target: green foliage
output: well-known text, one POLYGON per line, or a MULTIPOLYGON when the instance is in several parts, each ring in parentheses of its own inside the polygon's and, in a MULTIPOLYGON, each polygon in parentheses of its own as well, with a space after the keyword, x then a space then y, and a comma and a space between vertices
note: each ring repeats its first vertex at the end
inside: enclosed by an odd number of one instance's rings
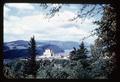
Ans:
MULTIPOLYGON (((70 60, 70 61, 68 60, 56 59, 52 61, 46 60, 43 60, 37 61, 37 70, 38 68, 36 76, 37 79, 89 79, 106 78, 107 76, 105 70, 106 65, 107 65, 104 61, 104 60, 100 59, 102 60, 93 61, 95 62, 90 62, 90 60, 83 61, 82 59, 77 61, 70 60), (49 62, 49 64, 43 64, 47 61, 49 62), (90 65, 85 65, 82 63, 87 62, 85 63, 90 65), (59 65, 61 66, 59 69, 59 65)), ((27 72, 25 68, 26 66, 27 61, 17 60, 17 61, 12 63, 12 65, 10 62, 11 68, 8 66, 9 64, 6 66, 5 65, 4 73, 7 78, 13 78, 18 79, 16 78, 21 78, 25 79, 23 78, 29 79, 34 77, 29 74, 30 73, 24 73, 27 72), (13 68, 15 69, 12 69, 13 68), (16 70, 17 69, 19 70, 16 70)))
POLYGON ((46 70, 40 69, 39 71, 38 69, 37 78, 40 79, 48 79, 49 77, 46 70))
POLYGON ((5 77, 10 78, 14 78, 15 79, 20 78, 24 78, 24 72, 23 74, 24 70, 23 72, 24 68, 25 61, 24 61, 17 59, 18 60, 14 60, 6 65, 4 65, 4 71, 5 77), (6 73, 7 73, 7 74, 6 75, 6 73))
POLYGON ((101 57, 107 57, 105 56, 109 57, 109 61, 105 61, 107 64, 107 66, 105 70, 106 74, 111 75, 112 70, 114 67, 115 62, 112 61, 116 59, 114 59, 115 51, 116 43, 115 39, 115 35, 117 31, 116 28, 116 15, 115 8, 111 5, 106 5, 104 11, 102 19, 100 21, 94 22, 98 25, 100 26, 98 27, 100 28, 96 29, 98 37, 98 39, 97 39, 95 44, 97 44, 94 46, 98 46, 96 47, 101 48, 101 53, 102 51, 101 57), (111 60, 113 63, 110 63, 111 60), (110 69, 109 70, 109 71, 106 70, 110 69))
MULTIPOLYGON (((110 5, 106 5, 106 6, 104 10, 103 16, 101 20, 102 21, 96 21, 95 23, 99 25, 99 28, 97 29, 98 37, 102 39, 102 42, 101 42, 103 46, 106 46, 106 51, 113 52, 114 49, 116 44, 115 41, 116 26, 116 13, 114 7, 113 7, 110 5)), ((98 40, 97 44, 99 42, 98 40)))
MULTIPOLYGON (((3 68, 4 76, 7 78, 16 78, 14 79, 21 78, 32 78, 34 77, 30 75, 34 75, 36 78, 43 79, 107 79, 109 74, 111 74, 113 62, 111 59, 115 50, 116 43, 115 42, 116 24, 116 15, 114 7, 110 6, 112 5, 108 5, 104 7, 104 10, 102 20, 94 22, 100 27, 97 29, 96 30, 98 38, 95 41, 95 43, 92 47, 91 45, 91 50, 92 58, 89 60, 88 60, 86 55, 88 52, 84 45, 84 42, 81 43, 78 49, 77 49, 74 47, 72 52, 70 52, 70 60, 67 60, 55 59, 51 61, 49 60, 40 60, 36 62, 35 57, 36 59, 36 43, 34 37, 32 37, 30 41, 28 50, 29 50, 30 57, 27 61, 17 60, 14 61, 9 63, 6 65, 4 65, 4 70, 3 68), (105 57, 106 56, 110 57, 108 59, 104 59, 105 57)), ((53 8, 53 9, 50 14, 52 13, 56 13, 57 10, 57 13, 62 6, 57 7, 59 8, 53 8)), ((55 15, 53 14, 52 14, 53 16, 55 15)))
POLYGON ((56 69, 50 71, 52 72, 50 72, 53 79, 66 79, 68 76, 68 74, 64 71, 60 69, 56 68, 56 69))
POLYGON ((74 48, 74 50, 70 52, 70 59, 73 60, 86 59, 87 58, 86 54, 88 53, 87 47, 86 49, 83 42, 82 42, 79 47, 79 49, 74 48))
POLYGON ((15 77, 12 71, 8 66, 4 65, 3 69, 4 77, 8 79, 12 79, 13 78, 14 80, 15 77))
POLYGON ((17 79, 20 78, 24 78, 29 79, 35 77, 33 76, 33 72, 35 69, 36 74, 35 78, 40 79, 101 79, 99 78, 104 79, 102 78, 106 79, 107 77, 107 71, 109 71, 109 70, 105 68, 109 65, 108 64, 107 62, 110 60, 103 59, 101 56, 95 59, 94 58, 96 54, 99 54, 96 48, 94 50, 94 46, 90 47, 95 51, 91 54, 94 54, 93 58, 87 59, 88 58, 83 56, 87 54, 87 51, 85 47, 84 48, 84 43, 81 43, 80 48, 78 49, 74 48, 74 53, 81 56, 75 56, 79 58, 74 60, 56 59, 51 60, 53 61, 47 60, 42 60, 36 61, 36 62, 35 66, 31 68, 31 61, 29 60, 13 60, 13 62, 8 63, 5 67, 4 71, 4 75, 8 78, 13 78, 17 79), (79 51, 79 55, 78 53, 79 51), (34 67, 34 70, 33 69, 34 67))
POLYGON ((31 74, 35 77, 33 78, 36 78, 37 69, 36 58, 36 43, 34 37, 35 36, 33 36, 30 41, 29 44, 28 50, 30 55, 30 58, 28 58, 27 63, 26 61, 24 68, 25 66, 24 70, 25 68, 24 73, 27 74, 31 74))

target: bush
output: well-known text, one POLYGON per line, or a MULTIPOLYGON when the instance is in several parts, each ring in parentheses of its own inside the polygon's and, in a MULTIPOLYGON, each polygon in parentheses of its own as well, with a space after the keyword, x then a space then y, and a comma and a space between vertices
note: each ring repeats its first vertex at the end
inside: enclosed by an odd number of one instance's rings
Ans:
POLYGON ((52 69, 50 73, 53 79, 67 79, 68 75, 64 70, 58 69, 52 69))

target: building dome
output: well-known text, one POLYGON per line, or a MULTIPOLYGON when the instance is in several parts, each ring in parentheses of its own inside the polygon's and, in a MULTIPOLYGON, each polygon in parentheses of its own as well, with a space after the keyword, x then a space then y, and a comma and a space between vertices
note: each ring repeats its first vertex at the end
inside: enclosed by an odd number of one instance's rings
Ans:
POLYGON ((54 56, 53 55, 53 54, 52 50, 47 48, 43 54, 43 56, 48 57, 54 56))

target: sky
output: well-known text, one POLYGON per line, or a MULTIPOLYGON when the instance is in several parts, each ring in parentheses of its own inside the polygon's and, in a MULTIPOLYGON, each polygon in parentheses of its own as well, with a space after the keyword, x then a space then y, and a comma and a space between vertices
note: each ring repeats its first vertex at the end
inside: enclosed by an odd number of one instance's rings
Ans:
MULTIPOLYGON (((40 4, 30 3, 6 3, 4 6, 4 42, 8 42, 18 40, 25 40, 29 41, 32 36, 34 35, 36 40, 40 41, 41 40, 51 40, 68 41, 74 41, 79 42, 82 38, 90 35, 90 31, 98 27, 98 26, 92 23, 94 21, 97 19, 101 18, 101 16, 92 17, 90 18, 86 18, 86 19, 82 24, 82 19, 78 19, 76 23, 76 21, 70 21, 68 20, 72 18, 77 15, 76 14, 80 7, 80 4, 71 4, 63 6, 61 10, 53 17, 49 19, 45 15, 52 6, 59 6, 56 4, 49 4, 51 5, 47 8, 49 9, 42 9, 42 7, 40 7, 40 4)), ((93 36, 95 37, 91 37, 85 40, 86 41, 92 44, 97 37, 98 36, 93 36)))

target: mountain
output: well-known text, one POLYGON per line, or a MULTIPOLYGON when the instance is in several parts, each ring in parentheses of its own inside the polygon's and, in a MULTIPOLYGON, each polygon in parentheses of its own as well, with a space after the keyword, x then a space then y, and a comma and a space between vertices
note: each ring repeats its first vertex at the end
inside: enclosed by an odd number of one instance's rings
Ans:
MULTIPOLYGON (((43 41, 38 41, 36 42, 37 46, 38 47, 39 47, 50 44, 50 45, 54 45, 58 46, 64 50, 68 49, 72 49, 74 47, 78 48, 79 47, 79 43, 78 42, 68 41, 54 41, 50 40, 50 41, 45 40, 43 41)), ((5 41, 4 46, 6 46, 10 48, 11 49, 26 49, 28 46, 28 41, 20 40, 16 40, 18 41, 6 42, 5 41)))
POLYGON ((53 40, 47 41, 48 40, 44 40, 42 41, 38 41, 38 43, 43 43, 41 44, 45 43, 43 44, 49 44, 56 45, 65 50, 68 49, 72 49, 74 47, 78 48, 79 47, 79 43, 78 42, 68 41, 57 41, 53 40))
MULTIPOLYGON (((36 51, 37 49, 37 54, 40 55, 42 55, 45 50, 45 49, 50 48, 48 49, 53 49, 51 50, 55 53, 63 53, 65 50, 65 53, 67 49, 68 51, 73 49, 73 47, 78 48, 79 48, 79 43, 71 41, 51 41, 53 40, 49 41, 45 40, 43 41, 37 41, 36 44, 37 48, 36 51)), ((3 49, 4 54, 4 58, 7 59, 9 59, 21 57, 27 57, 28 55, 28 51, 27 53, 28 49, 27 51, 28 45, 28 41, 20 40, 16 40, 18 41, 5 42, 3 47, 4 51, 3 49)), ((84 43, 86 47, 90 50, 89 48, 90 44, 89 44, 86 42, 84 43)))
POLYGON ((11 49, 26 49, 28 46, 28 41, 20 40, 16 40, 18 41, 6 42, 5 41, 4 46, 8 46, 10 50, 11 49))
POLYGON ((8 46, 4 45, 3 48, 4 51, 8 51, 10 48, 8 46))
POLYGON ((27 51, 27 49, 12 49, 14 50, 10 50, 4 51, 4 59, 11 59, 21 57, 27 57, 28 56, 27 51))
MULTIPOLYGON (((49 41, 45 40, 43 41, 37 41, 36 44, 37 48, 36 51, 37 49, 37 54, 40 55, 42 55, 46 48, 47 49, 48 48, 53 50, 54 53, 62 53, 66 50, 70 50, 74 48, 73 47, 79 48, 77 47, 79 47, 79 43, 71 41, 51 41, 53 40, 49 41)), ((25 57, 29 56, 27 51, 28 45, 28 41, 20 40, 16 40, 18 41, 5 42, 4 44, 4 48, 3 53, 4 51, 4 57, 5 59, 21 57, 25 57)), ((84 44, 88 46, 88 44, 86 43, 84 44)))
MULTIPOLYGON (((20 41, 16 41, 5 43, 4 44, 4 52, 3 50, 4 54, 4 59, 11 59, 21 57, 28 57, 29 56, 27 48, 28 48, 28 42, 26 41, 18 40, 20 41)), ((64 50, 60 48, 61 47, 55 45, 49 44, 44 43, 44 44, 41 45, 43 46, 37 46, 36 51, 37 49, 37 55, 42 55, 46 48, 47 49, 48 48, 53 50, 54 53, 59 53, 64 52, 64 50)))

